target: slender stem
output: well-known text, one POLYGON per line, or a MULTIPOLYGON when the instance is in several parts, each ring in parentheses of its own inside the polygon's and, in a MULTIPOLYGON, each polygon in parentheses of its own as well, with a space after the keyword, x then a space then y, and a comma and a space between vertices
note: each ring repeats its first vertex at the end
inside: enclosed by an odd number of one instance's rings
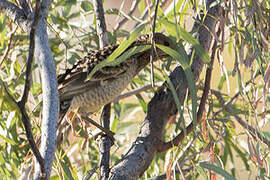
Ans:
MULTIPOLYGON (((109 170, 110 154, 110 148, 112 144, 112 140, 109 138, 110 137, 106 135, 101 138, 100 145, 100 165, 99 163, 100 169, 100 179, 107 179, 109 175, 110 169, 109 170)), ((103 4, 102 0, 93 0, 94 7, 96 15, 97 26, 96 27, 99 38, 100 46, 101 48, 107 45, 108 45, 108 40, 107 33, 106 24, 104 16, 103 4)), ((110 112, 111 106, 112 105, 108 104, 104 106, 100 120, 102 125, 106 131, 110 132, 110 112)))
POLYGON ((153 24, 152 30, 151 43, 151 54, 150 58, 151 72, 151 79, 152 87, 156 86, 153 84, 155 84, 154 79, 154 67, 153 63, 154 55, 154 45, 155 31, 156 23, 157 13, 159 2, 159 0, 157 0, 156 3, 155 11, 154 15, 153 24))

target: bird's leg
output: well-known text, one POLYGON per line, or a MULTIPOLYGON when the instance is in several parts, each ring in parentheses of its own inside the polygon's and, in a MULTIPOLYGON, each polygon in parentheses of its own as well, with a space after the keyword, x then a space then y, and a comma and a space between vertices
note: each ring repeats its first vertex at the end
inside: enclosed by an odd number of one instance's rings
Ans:
POLYGON ((114 142, 114 137, 113 137, 115 133, 111 132, 113 131, 107 130, 96 122, 90 118, 86 115, 83 115, 82 118, 86 120, 88 122, 92 124, 98 128, 103 132, 110 138, 111 138, 112 142, 114 142))

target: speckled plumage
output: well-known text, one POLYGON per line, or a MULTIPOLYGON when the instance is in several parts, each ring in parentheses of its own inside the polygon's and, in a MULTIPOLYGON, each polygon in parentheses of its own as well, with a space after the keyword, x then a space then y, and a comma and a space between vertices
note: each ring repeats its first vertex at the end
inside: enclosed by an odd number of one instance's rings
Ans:
MULTIPOLYGON (((130 57, 126 60, 118 65, 114 66, 106 66, 96 72, 91 78, 91 79, 85 82, 87 76, 97 64, 104 60, 119 46, 117 45, 111 45, 113 46, 108 46, 96 51, 90 51, 85 57, 74 64, 72 68, 66 70, 66 72, 58 76, 60 100, 60 118, 62 118, 67 111, 71 111, 78 109, 80 113, 88 113, 97 111, 104 105, 114 100, 126 88, 133 77, 137 75, 139 71, 149 63, 150 55, 150 50, 138 53, 130 57)), ((161 33, 155 33, 155 43, 173 47, 172 43, 170 39, 161 33)), ((141 35, 135 42, 130 45, 127 49, 137 46, 151 44, 149 35, 141 35)), ((156 50, 155 60, 167 57, 165 53, 158 49, 156 50)))

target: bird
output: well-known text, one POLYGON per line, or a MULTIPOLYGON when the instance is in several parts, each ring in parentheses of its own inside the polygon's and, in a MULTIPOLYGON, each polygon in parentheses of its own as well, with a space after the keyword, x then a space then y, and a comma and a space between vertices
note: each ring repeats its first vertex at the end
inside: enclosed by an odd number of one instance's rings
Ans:
MULTIPOLYGON (((61 120, 67 114, 74 111, 86 117, 89 113, 93 113, 97 111, 103 106, 111 102, 121 94, 121 93, 141 70, 148 65, 150 61, 151 49, 136 53, 124 61, 117 65, 111 66, 106 66, 96 71, 90 79, 87 78, 90 72, 101 62, 105 60, 116 50, 119 45, 109 45, 97 50, 92 50, 83 58, 77 62, 63 73, 59 75, 57 79, 59 87, 60 110, 59 117, 61 120)), ((137 46, 146 45, 151 45, 151 36, 148 34, 144 34, 139 36, 125 51, 137 46)), ((154 33, 154 40, 156 44, 160 44, 168 47, 173 48, 173 43, 170 38, 161 33, 154 33)), ((168 55, 157 47, 154 56, 154 61, 168 57, 168 55)))

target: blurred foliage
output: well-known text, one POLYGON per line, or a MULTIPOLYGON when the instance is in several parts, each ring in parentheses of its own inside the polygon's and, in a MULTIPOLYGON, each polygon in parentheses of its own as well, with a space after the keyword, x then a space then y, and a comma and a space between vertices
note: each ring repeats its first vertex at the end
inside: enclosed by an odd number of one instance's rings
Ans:
MULTIPOLYGON (((217 55, 218 65, 213 67, 221 70, 214 72, 212 79, 215 83, 209 96, 207 105, 202 124, 186 137, 179 147, 175 147, 165 152, 156 155, 151 165, 141 179, 145 179, 163 174, 169 179, 180 179, 183 175, 188 179, 214 179, 221 176, 227 179, 242 179, 241 175, 245 174, 245 179, 270 179, 270 160, 268 147, 260 141, 253 138, 245 129, 239 128, 239 124, 233 118, 237 115, 256 128, 270 141, 270 134, 265 127, 268 126, 269 132, 269 99, 268 95, 269 91, 264 85, 263 79, 267 66, 270 62, 269 54, 270 24, 270 0, 239 0, 237 1, 221 1, 227 13, 226 19, 221 22, 225 25, 224 38, 220 41, 217 55), (226 111, 221 101, 229 102, 230 112, 226 111), (249 83, 245 83, 250 79, 249 83)), ((50 45, 57 67, 57 73, 61 72, 81 58, 91 49, 99 49, 99 42, 96 32, 94 10, 91 1, 81 0, 56 0, 52 3, 48 19, 48 30, 50 45)), ((21 116, 16 106, 7 95, 4 87, 0 85, 0 152, 0 175, 6 179, 16 179, 31 166, 32 160, 29 143, 26 138, 25 131, 20 120, 21 116)), ((99 163, 99 153, 98 142, 95 138, 97 131, 88 124, 79 122, 73 127, 69 126, 61 146, 57 150, 51 179, 82 179, 87 173, 99 163)), ((23 90, 25 75, 25 68, 29 43, 28 35, 18 28, 3 12, 0 16, 0 77, 5 83, 9 91, 16 100, 20 98, 23 90)), ((178 52, 171 51, 172 56, 181 56, 179 62, 170 58, 163 65, 166 69, 162 69, 156 64, 155 76, 157 81, 164 81, 177 63, 184 62, 186 54, 182 48, 187 42, 194 45, 198 42, 184 28, 191 25, 192 17, 204 6, 198 6, 197 1, 179 1, 166 1, 175 5, 171 10, 165 12, 165 8, 159 8, 156 31, 165 31, 179 46, 178 52)), ((137 101, 122 101, 114 103, 113 107, 111 128, 116 134, 116 142, 111 151, 111 165, 116 164, 123 154, 125 154, 138 133, 144 114, 147 110, 147 103, 153 95, 154 89, 149 91, 136 95, 137 101)), ((201 92, 200 86, 204 81, 204 77, 201 77, 196 94, 195 85, 190 99, 186 98, 183 107, 177 102, 180 113, 175 120, 169 122, 164 133, 164 139, 169 140, 176 136, 186 124, 194 120, 198 102, 201 92)), ((36 64, 33 64, 33 80, 27 106, 27 110, 32 122, 33 132, 37 138, 40 134, 41 89, 41 78, 36 64)), ((141 87, 150 83, 150 70, 147 66, 132 82, 129 89, 141 87)), ((121 9, 105 9, 105 16, 122 17, 128 18, 128 22, 142 22, 139 16, 129 15, 121 9)), ((117 43, 118 36, 128 36, 130 31, 123 28, 116 31, 110 31, 108 35, 110 44, 117 43)), ((200 46, 196 46, 196 51, 207 64, 209 57, 200 46)), ((148 3, 142 0, 137 7, 141 16, 148 7, 148 3)), ((141 33, 151 33, 150 20, 146 18, 146 24, 141 33)), ((189 84, 195 84, 192 75, 187 75, 190 80, 189 84)), ((98 169, 93 179, 98 177, 98 169)), ((186 63, 185 67, 189 70, 190 66, 186 63)))

